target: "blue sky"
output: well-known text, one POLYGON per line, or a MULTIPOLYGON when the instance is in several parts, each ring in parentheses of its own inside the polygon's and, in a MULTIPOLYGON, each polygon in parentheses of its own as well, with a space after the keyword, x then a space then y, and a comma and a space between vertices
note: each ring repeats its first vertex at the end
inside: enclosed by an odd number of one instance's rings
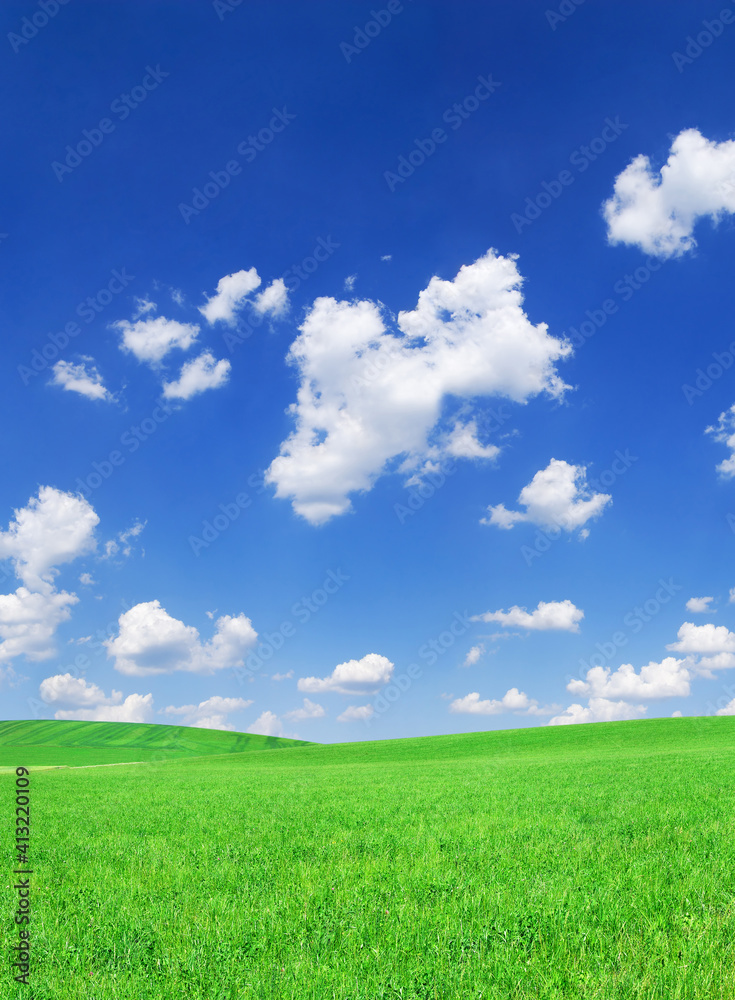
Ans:
POLYGON ((93 718, 211 725, 328 742, 735 710, 734 526, 735 334, 728 323, 735 245, 735 143, 726 101, 735 35, 735 7, 681 3, 389 3, 55 3, 5 3, 2 85, 7 137, 0 216, 6 334, 2 341, 3 468, 0 490, 0 688, 5 718, 93 718))

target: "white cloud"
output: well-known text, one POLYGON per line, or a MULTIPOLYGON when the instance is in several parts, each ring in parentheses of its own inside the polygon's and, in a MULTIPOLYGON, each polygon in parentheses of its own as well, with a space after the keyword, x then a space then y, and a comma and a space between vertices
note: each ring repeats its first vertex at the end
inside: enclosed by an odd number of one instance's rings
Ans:
POLYGON ((689 654, 715 655, 721 653, 735 653, 735 634, 729 631, 726 626, 716 626, 710 623, 698 625, 688 622, 684 622, 677 632, 678 642, 667 645, 667 650, 689 654))
POLYGON ((549 706, 542 708, 535 699, 531 699, 523 692, 514 687, 508 690, 501 700, 493 699, 481 700, 478 692, 471 692, 463 698, 458 698, 450 704, 449 711, 454 714, 496 715, 511 712, 518 715, 551 715, 559 706, 549 706))
POLYGON ((137 694, 133 694, 127 697, 122 704, 110 706, 102 705, 92 708, 84 708, 68 710, 59 710, 55 712, 55 719, 83 721, 140 723, 149 722, 153 716, 153 697, 150 693, 144 696, 137 694))
POLYGON ((613 673, 609 667, 595 667, 588 670, 584 680, 576 679, 567 684, 567 690, 575 695, 600 699, 653 699, 680 696, 689 696, 692 664, 691 659, 677 659, 673 657, 666 657, 659 663, 651 662, 637 673, 631 664, 623 664, 613 673))
POLYGON ((208 298, 206 304, 198 309, 210 325, 220 321, 232 326, 236 323, 237 313, 252 291, 260 286, 261 280, 256 269, 253 267, 248 270, 242 270, 223 277, 218 282, 215 295, 208 298))
POLYGON ((136 320, 149 313, 157 311, 157 304, 154 302, 144 297, 135 297, 135 311, 133 315, 133 320, 136 320))
POLYGON ((288 671, 288 672, 283 674, 279 673, 275 673, 272 675, 272 679, 279 682, 285 680, 293 678, 294 674, 293 670, 288 671))
POLYGON ((391 461, 403 456, 403 470, 419 467, 425 459, 446 452, 444 412, 448 401, 474 401, 483 396, 501 396, 522 403, 543 392, 556 399, 567 389, 555 370, 555 362, 571 355, 571 345, 549 335, 546 324, 532 325, 522 308, 521 281, 514 258, 498 256, 493 249, 474 263, 463 267, 452 282, 433 277, 414 310, 398 313, 396 334, 387 331, 383 308, 374 301, 339 302, 326 296, 315 301, 289 351, 288 360, 298 371, 300 382, 296 402, 289 408, 297 425, 266 473, 279 498, 290 498, 296 512, 315 525, 350 510, 350 493, 369 490, 378 476, 390 470, 391 461))
POLYGON ((260 293, 255 297, 253 304, 254 310, 262 315, 271 315, 276 317, 281 315, 286 311, 288 304, 288 290, 282 278, 276 279, 260 293))
POLYGON ((466 667, 471 666, 477 663, 485 652, 485 648, 483 644, 472 646, 466 656, 463 665, 466 667))
POLYGON ((109 540, 105 543, 103 559, 107 559, 120 554, 124 557, 129 557, 132 552, 131 540, 139 536, 145 528, 147 522, 135 521, 130 528, 118 533, 117 538, 109 540))
POLYGON ((735 715, 735 697, 725 706, 717 710, 715 714, 718 716, 726 716, 735 715))
POLYGON ((138 604, 120 616, 118 636, 104 641, 109 656, 115 659, 115 669, 124 674, 132 676, 146 676, 181 671, 205 674, 241 665, 245 653, 256 641, 257 635, 249 619, 242 613, 236 617, 222 616, 215 623, 216 630, 212 640, 202 643, 197 629, 172 617, 155 601, 138 604))
POLYGON ((374 708, 370 703, 364 705, 356 706, 350 705, 338 716, 336 721, 344 723, 354 721, 366 720, 372 717, 374 713, 374 708))
POLYGON ((679 256, 697 245, 692 234, 698 219, 708 216, 715 224, 726 214, 735 212, 735 141, 715 142, 706 139, 695 129, 686 129, 674 138, 667 161, 658 174, 652 169, 650 159, 643 154, 636 156, 615 180, 613 197, 604 204, 603 209, 608 226, 609 242, 639 246, 646 253, 663 258, 679 256))
POLYGON ((30 498, 26 507, 14 510, 14 520, 10 522, 7 531, 0 531, 0 558, 13 559, 16 574, 28 588, 40 590, 48 589, 56 573, 55 567, 73 560, 94 550, 96 546, 94 531, 100 519, 86 499, 48 486, 39 488, 38 496, 30 498))
POLYGON ((69 619, 71 614, 70 608, 79 601, 74 593, 56 592, 50 587, 39 593, 34 593, 21 586, 13 593, 0 596, 0 661, 9 661, 20 655, 31 661, 41 661, 51 658, 56 652, 54 637, 59 624, 69 619))
POLYGON ((686 603, 686 609, 693 613, 710 613, 712 610, 710 606, 714 599, 713 597, 691 597, 686 603))
POLYGON ((124 320, 113 323, 112 327, 122 332, 121 349, 130 352, 140 361, 157 366, 168 353, 175 349, 188 350, 197 339, 200 328, 196 325, 182 323, 162 317, 143 319, 132 322, 124 320))
POLYGON ((42 681, 39 688, 41 700, 48 704, 63 704, 81 708, 101 706, 113 706, 121 704, 123 700, 122 692, 113 690, 111 696, 107 697, 104 692, 98 685, 87 682, 84 678, 76 677, 69 673, 53 675, 42 681))
POLYGON ((735 477, 735 403, 729 409, 720 414, 717 424, 706 428, 706 433, 712 434, 716 441, 725 445, 730 449, 731 455, 716 466, 718 472, 722 478, 727 479, 735 477))
POLYGON ((96 367, 92 363, 88 366, 86 362, 92 359, 85 359, 82 363, 76 364, 62 360, 55 363, 52 369, 53 375, 51 384, 58 385, 66 390, 75 392, 90 399, 108 401, 114 400, 113 396, 104 385, 103 379, 96 367))
POLYGON ((671 718, 683 718, 683 713, 679 710, 677 710, 672 713, 671 718))
POLYGON ((357 274, 352 274, 345 278, 344 283, 345 290, 349 292, 353 291, 357 278, 357 274))
POLYGON ((219 388, 228 381, 231 365, 228 359, 216 360, 210 351, 205 351, 197 358, 187 361, 182 367, 178 380, 163 383, 163 394, 166 399, 179 399, 186 400, 209 389, 219 388))
POLYGON ((79 576, 79 582, 84 586, 92 586, 97 582, 92 578, 91 573, 85 572, 79 576))
POLYGON ((284 714, 285 719, 297 721, 302 720, 321 718, 326 715, 325 709, 320 705, 311 701, 307 698, 303 698, 303 707, 295 710, 290 711, 284 714))
POLYGON ((264 711, 252 725, 248 727, 247 732, 260 735, 282 737, 284 734, 282 722, 276 714, 271 711, 264 711))
POLYGON ((557 528, 570 532, 582 527, 590 520, 600 515, 612 499, 608 494, 590 493, 587 485, 585 468, 552 458, 548 466, 535 474, 531 482, 522 489, 518 501, 526 508, 525 512, 507 510, 503 504, 487 508, 491 517, 482 519, 482 524, 492 524, 504 529, 511 529, 518 522, 529 522, 544 528, 557 528))
POLYGON ((642 705, 631 705, 624 701, 614 702, 604 698, 590 698, 587 707, 575 703, 566 708, 563 713, 550 719, 548 726, 611 721, 626 721, 642 717, 648 709, 642 705))
POLYGON ((464 423, 457 421, 441 443, 437 457, 441 457, 442 453, 454 458, 480 459, 495 460, 500 453, 500 448, 492 444, 483 445, 478 438, 477 424, 474 419, 464 423))
POLYGON ((492 622, 497 622, 506 627, 517 627, 533 630, 560 630, 572 632, 579 632, 579 623, 584 616, 584 611, 576 607, 569 599, 559 602, 548 602, 540 601, 536 609, 531 612, 518 606, 513 606, 507 611, 500 610, 471 617, 473 621, 492 622))
POLYGON ((392 260, 392 256, 391 254, 387 254, 385 255, 381 255, 380 260, 386 262, 390 261, 392 260))
POLYGON ((357 660, 352 660, 339 664, 327 678, 308 677, 299 679, 297 686, 301 692, 316 693, 331 691, 344 694, 357 693, 374 693, 381 686, 389 682, 393 674, 394 664, 384 656, 372 652, 357 660))
POLYGON ((227 716, 234 712, 243 710, 253 704, 252 700, 229 697, 213 696, 197 705, 168 706, 159 713, 171 716, 182 716, 181 725, 197 728, 216 729, 226 731, 235 731, 235 727, 229 723, 227 716))

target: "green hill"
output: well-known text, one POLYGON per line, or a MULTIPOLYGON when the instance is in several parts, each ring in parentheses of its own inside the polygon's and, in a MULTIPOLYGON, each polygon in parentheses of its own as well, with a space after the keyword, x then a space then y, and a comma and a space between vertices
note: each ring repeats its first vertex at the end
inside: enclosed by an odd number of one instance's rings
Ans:
POLYGON ((310 745, 301 741, 256 735, 179 726, 150 724, 64 721, 59 720, 0 721, 0 767, 31 766, 83 766, 132 762, 156 762, 187 758, 310 745))

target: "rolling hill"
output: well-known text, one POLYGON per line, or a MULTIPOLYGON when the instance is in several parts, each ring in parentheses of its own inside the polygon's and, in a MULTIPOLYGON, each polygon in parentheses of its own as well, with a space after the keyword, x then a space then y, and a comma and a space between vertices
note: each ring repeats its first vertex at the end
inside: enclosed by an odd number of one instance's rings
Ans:
POLYGON ((0 767, 31 766, 68 766, 73 767, 131 762, 157 762, 187 758, 310 745, 301 741, 265 736, 179 726, 151 724, 65 721, 59 720, 0 721, 0 767))

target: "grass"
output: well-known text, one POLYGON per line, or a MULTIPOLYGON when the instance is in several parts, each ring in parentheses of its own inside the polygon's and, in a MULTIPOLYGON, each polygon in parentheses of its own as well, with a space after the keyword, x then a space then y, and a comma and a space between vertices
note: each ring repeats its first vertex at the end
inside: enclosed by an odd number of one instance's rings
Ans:
POLYGON ((20 760, 26 766, 84 766, 130 762, 158 762, 206 755, 309 745, 300 741, 180 726, 40 720, 34 721, 0 722, 0 767, 15 767, 20 760))
MULTIPOLYGON (((607 1000, 698 1000, 735 997, 735 717, 641 721, 333 746, 296 746, 277 752, 253 749, 138 766, 32 772, 34 884, 33 988, 16 988, 3 968, 2 998, 121 1000, 272 998, 302 1000, 474 1000, 536 998, 607 1000)), ((15 933, 7 919, 1 923, 5 955, 15 933)), ((9 811, 11 776, 1 775, 9 811)))

